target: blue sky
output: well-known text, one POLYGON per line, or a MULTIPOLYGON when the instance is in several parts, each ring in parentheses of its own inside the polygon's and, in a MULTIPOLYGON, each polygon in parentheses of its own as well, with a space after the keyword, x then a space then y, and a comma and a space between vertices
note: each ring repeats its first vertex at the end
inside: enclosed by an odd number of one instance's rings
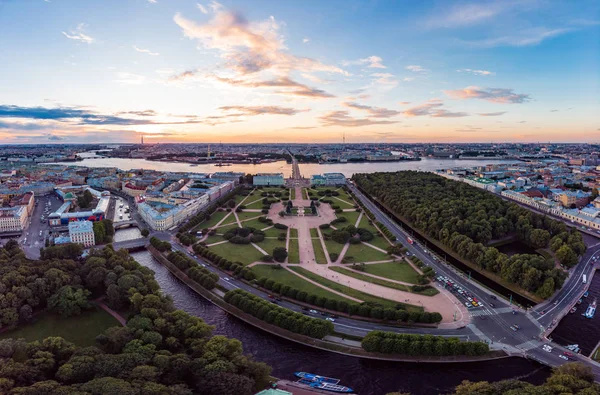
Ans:
POLYGON ((600 141, 600 80, 600 4, 596 1, 359 1, 228 1, 216 2, 181 0, 0 0, 0 143, 59 142, 115 142, 138 141, 142 133, 146 141, 337 142, 344 133, 347 141, 417 142, 508 141, 600 141))

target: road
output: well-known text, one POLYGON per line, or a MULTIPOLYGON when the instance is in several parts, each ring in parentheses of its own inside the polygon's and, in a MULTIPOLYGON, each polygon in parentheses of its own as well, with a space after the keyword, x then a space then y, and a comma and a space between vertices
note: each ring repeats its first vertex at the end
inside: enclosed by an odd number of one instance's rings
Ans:
POLYGON ((54 212, 62 205, 62 201, 54 194, 39 196, 35 197, 36 204, 33 212, 29 219, 29 225, 18 240, 28 259, 39 259, 40 255, 40 248, 44 248, 46 239, 50 234, 51 230, 48 223, 48 214, 54 212), (42 232, 41 237, 39 232, 42 232), (42 222, 42 216, 44 219, 42 222))
MULTIPOLYGON (((411 245, 406 242, 408 236, 399 225, 385 214, 368 198, 357 189, 352 183, 347 183, 350 189, 375 216, 377 220, 384 224, 406 247, 426 264, 434 268, 436 273, 449 277, 480 300, 488 302, 488 306, 484 307, 485 315, 478 315, 479 319, 486 316, 485 320, 476 319, 470 326, 473 331, 483 340, 490 339, 497 343, 503 343, 502 348, 512 353, 531 358, 550 366, 557 366, 568 362, 558 356, 567 350, 557 344, 551 342, 545 337, 548 324, 559 320, 565 308, 575 303, 583 292, 582 275, 586 272, 589 280, 589 275, 594 269, 590 263, 596 257, 600 256, 600 246, 595 246, 587 251, 580 263, 575 267, 562 289, 548 302, 541 306, 534 308, 531 313, 520 310, 516 314, 498 312, 503 310, 500 306, 506 306, 506 302, 498 298, 495 309, 489 307, 490 296, 488 291, 472 281, 467 280, 464 274, 460 273, 454 268, 433 259, 425 249, 417 243, 411 245), (545 352, 542 347, 545 343, 553 347, 552 352, 545 352), (520 330, 514 331, 509 327, 515 324, 519 325, 520 330)), ((571 359, 582 362, 591 367, 598 382, 600 379, 600 365, 584 356, 576 355, 571 359)))

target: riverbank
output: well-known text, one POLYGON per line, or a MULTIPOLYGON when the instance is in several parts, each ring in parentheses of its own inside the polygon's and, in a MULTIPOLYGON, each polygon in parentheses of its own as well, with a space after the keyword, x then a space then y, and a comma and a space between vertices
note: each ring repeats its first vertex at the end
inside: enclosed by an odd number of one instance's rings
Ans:
POLYGON ((182 271, 170 262, 157 250, 149 245, 148 250, 155 259, 192 290, 223 310, 241 320, 255 327, 290 341, 322 350, 349 356, 381 361, 402 362, 452 363, 486 361, 511 357, 503 351, 497 350, 483 356, 448 356, 444 357, 424 356, 397 356, 364 351, 358 342, 353 340, 347 340, 334 336, 326 336, 327 340, 316 339, 287 331, 281 328, 260 320, 225 302, 222 297, 223 292, 218 290, 214 292, 205 289, 192 280, 182 271))

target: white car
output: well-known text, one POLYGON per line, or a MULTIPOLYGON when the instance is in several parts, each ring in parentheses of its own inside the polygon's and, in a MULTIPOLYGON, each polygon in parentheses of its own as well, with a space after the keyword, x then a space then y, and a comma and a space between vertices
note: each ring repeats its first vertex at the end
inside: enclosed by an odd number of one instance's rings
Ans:
POLYGON ((308 311, 313 314, 318 314, 318 312, 316 310, 312 309, 308 311))
POLYGON ((559 354, 559 358, 563 359, 568 361, 570 359, 566 356, 561 354, 560 356, 559 354))
POLYGON ((545 351, 549 353, 551 353, 553 349, 551 346, 545 345, 541 348, 545 351))
POLYGON ((231 280, 227 277, 224 277, 225 282, 226 281, 230 281, 231 280))
POLYGON ((334 319, 330 317, 326 317, 325 320, 333 322, 335 322, 335 319, 334 319))

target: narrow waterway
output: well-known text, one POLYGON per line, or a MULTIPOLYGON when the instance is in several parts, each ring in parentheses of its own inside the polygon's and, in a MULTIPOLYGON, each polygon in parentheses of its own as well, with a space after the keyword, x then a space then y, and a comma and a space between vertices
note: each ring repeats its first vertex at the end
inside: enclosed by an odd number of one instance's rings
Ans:
POLYGON ((294 371, 306 371, 328 376, 340 378, 343 384, 352 387, 361 395, 379 395, 394 391, 409 392, 414 395, 435 395, 449 392, 464 380, 479 381, 483 380, 492 381, 514 378, 520 378, 536 384, 543 382, 549 373, 549 369, 538 364, 521 358, 510 358, 497 361, 462 364, 431 364, 379 362, 344 356, 303 346, 279 338, 257 329, 227 314, 192 291, 155 260, 147 251, 131 254, 139 263, 152 269, 164 293, 171 295, 176 307, 201 318, 216 328, 213 333, 239 339, 243 343, 245 352, 273 367, 273 376, 292 380, 294 371))
POLYGON ((600 340, 600 311, 597 311, 595 315, 591 320, 582 315, 586 310, 589 305, 595 299, 600 300, 600 273, 596 273, 593 278, 589 288, 589 296, 582 299, 582 304, 576 305, 577 309, 576 313, 566 315, 561 321, 554 331, 550 335, 555 342, 562 345, 579 344, 582 354, 588 356, 592 353, 596 345, 600 340))

